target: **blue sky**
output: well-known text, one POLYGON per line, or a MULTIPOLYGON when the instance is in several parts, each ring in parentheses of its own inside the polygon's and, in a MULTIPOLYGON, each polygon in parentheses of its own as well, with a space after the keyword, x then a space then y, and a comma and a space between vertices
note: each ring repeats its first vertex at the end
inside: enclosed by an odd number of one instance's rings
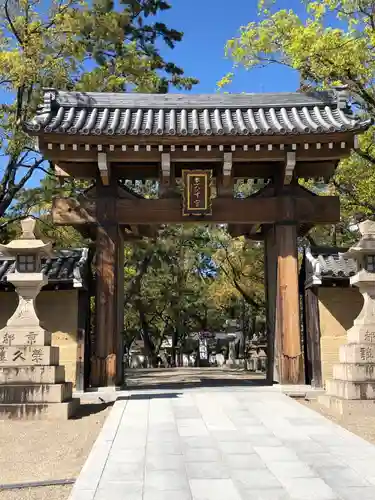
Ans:
MULTIPOLYGON (((172 8, 160 17, 167 25, 184 32, 183 41, 172 51, 167 49, 163 51, 165 56, 171 57, 175 63, 183 67, 187 75, 197 77, 201 82, 192 91, 199 93, 210 93, 216 91, 216 82, 231 69, 231 63, 224 56, 224 49, 226 41, 238 33, 239 27, 257 19, 257 0, 170 0, 172 8)), ((264 69, 247 71, 240 71, 233 84, 227 91, 234 92, 271 92, 296 90, 298 86, 298 76, 285 68, 279 67, 272 67, 264 69)), ((300 0, 278 0, 277 5, 281 8, 288 8, 302 14, 304 10, 301 6, 300 0)))
MULTIPOLYGON (((231 70, 231 63, 224 57, 224 49, 226 41, 238 33, 239 27, 257 19, 257 0, 234 0, 230 2, 223 0, 170 0, 172 8, 159 16, 161 21, 170 27, 184 32, 183 41, 178 44, 173 51, 162 45, 162 54, 168 59, 174 62, 183 68, 187 76, 194 76, 200 80, 200 84, 194 87, 193 93, 209 93, 216 92, 216 84, 224 74, 231 70)), ((279 66, 274 66, 267 68, 248 71, 239 71, 233 83, 227 90, 231 92, 270 92, 293 91, 298 88, 298 75, 287 69, 279 66)), ((304 10, 299 0, 278 0, 277 7, 293 9, 297 13, 303 14, 304 10)), ((35 175, 29 183, 30 187, 37 185, 40 181, 41 175, 35 175)), ((10 98, 0 92, 0 102, 10 98)))

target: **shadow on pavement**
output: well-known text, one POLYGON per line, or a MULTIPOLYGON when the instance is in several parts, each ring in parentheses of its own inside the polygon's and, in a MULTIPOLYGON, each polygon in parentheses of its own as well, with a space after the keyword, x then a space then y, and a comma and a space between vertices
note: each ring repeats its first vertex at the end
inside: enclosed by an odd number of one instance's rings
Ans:
POLYGON ((99 413, 114 404, 114 400, 110 402, 104 402, 98 403, 100 402, 90 403, 81 403, 75 415, 71 417, 71 420, 76 420, 84 418, 90 415, 99 413))
POLYGON ((242 371, 234 371, 228 372, 213 370, 210 374, 210 370, 190 369, 192 370, 176 369, 163 370, 153 369, 139 369, 129 371, 125 373, 125 382, 124 389, 129 391, 136 390, 146 390, 150 389, 166 390, 200 388, 241 387, 252 387, 269 386, 273 383, 269 383, 264 376, 260 375, 255 376, 242 371))
POLYGON ((172 392, 170 393, 151 393, 135 394, 131 394, 127 396, 121 396, 116 399, 118 400, 137 400, 158 399, 175 399, 182 395, 182 393, 172 392))

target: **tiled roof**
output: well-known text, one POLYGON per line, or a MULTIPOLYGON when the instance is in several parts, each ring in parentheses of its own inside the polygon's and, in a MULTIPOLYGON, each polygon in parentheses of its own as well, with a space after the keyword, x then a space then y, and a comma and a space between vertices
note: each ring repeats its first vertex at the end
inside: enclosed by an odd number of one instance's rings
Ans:
POLYGON ((324 280, 349 280, 349 278, 357 273, 357 263, 354 259, 343 257, 343 253, 347 252, 347 248, 327 247, 313 247, 305 249, 306 269, 306 280, 311 284, 322 284, 324 280))
POLYGON ((349 110, 344 93, 337 91, 318 92, 312 93, 226 94, 199 95, 187 94, 87 93, 58 91, 54 89, 45 89, 44 100, 33 120, 25 124, 25 129, 33 134, 49 133, 95 135, 165 135, 169 136, 230 135, 278 135, 352 131, 365 129, 371 122, 358 120, 349 110))
MULTIPOLYGON (((58 284, 66 284, 71 283, 73 287, 82 287, 86 278, 89 261, 89 251, 86 247, 82 249, 60 250, 56 256, 48 259, 42 259, 42 272, 48 276, 49 283, 58 284)), ((6 258, 0 254, 0 284, 6 284, 8 275, 14 271, 15 263, 14 259, 10 259, 6 258)))

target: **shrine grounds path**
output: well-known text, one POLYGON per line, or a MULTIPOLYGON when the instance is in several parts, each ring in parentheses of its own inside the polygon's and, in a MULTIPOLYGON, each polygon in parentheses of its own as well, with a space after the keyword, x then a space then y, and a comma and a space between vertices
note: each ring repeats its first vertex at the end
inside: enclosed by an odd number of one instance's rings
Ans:
POLYGON ((165 389, 201 387, 236 386, 253 385, 257 384, 264 385, 265 381, 265 374, 261 373, 250 372, 240 368, 236 369, 235 368, 227 369, 219 367, 179 367, 177 368, 156 368, 144 369, 138 368, 125 370, 125 383, 127 388, 134 389, 151 389, 160 388, 165 389))
POLYGON ((280 392, 277 387, 251 386, 160 389, 123 391, 111 411, 71 493, 70 500, 328 500, 375 500, 375 446, 280 392))

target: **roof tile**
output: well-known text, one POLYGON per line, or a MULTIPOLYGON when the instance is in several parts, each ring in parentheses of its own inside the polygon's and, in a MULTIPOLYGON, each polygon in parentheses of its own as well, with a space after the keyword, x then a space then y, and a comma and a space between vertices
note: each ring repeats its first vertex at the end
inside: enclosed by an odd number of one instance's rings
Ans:
POLYGON ((338 278, 343 278, 347 279, 356 274, 357 272, 357 262, 353 259, 342 256, 347 250, 346 248, 312 247, 310 250, 311 255, 319 265, 320 275, 321 279, 338 278))
MULTIPOLYGON (((42 259, 42 272, 48 277, 49 282, 60 283, 72 282, 78 284, 82 284, 85 279, 85 269, 89 264, 89 253, 88 249, 85 248, 81 249, 62 250, 54 257, 47 259, 42 259)), ((4 284, 7 283, 7 276, 13 272, 15 267, 15 263, 14 259, 5 259, 0 253, 0 284, 4 284)))
POLYGON ((95 93, 63 92, 48 88, 44 95, 44 101, 33 120, 25 124, 25 129, 32 133, 60 133, 91 135, 155 135, 180 136, 217 135, 277 135, 334 132, 365 129, 370 121, 362 121, 355 117, 345 105, 337 92, 318 92, 307 94, 297 93, 243 94, 215 94, 209 95, 113 93, 95 93))

